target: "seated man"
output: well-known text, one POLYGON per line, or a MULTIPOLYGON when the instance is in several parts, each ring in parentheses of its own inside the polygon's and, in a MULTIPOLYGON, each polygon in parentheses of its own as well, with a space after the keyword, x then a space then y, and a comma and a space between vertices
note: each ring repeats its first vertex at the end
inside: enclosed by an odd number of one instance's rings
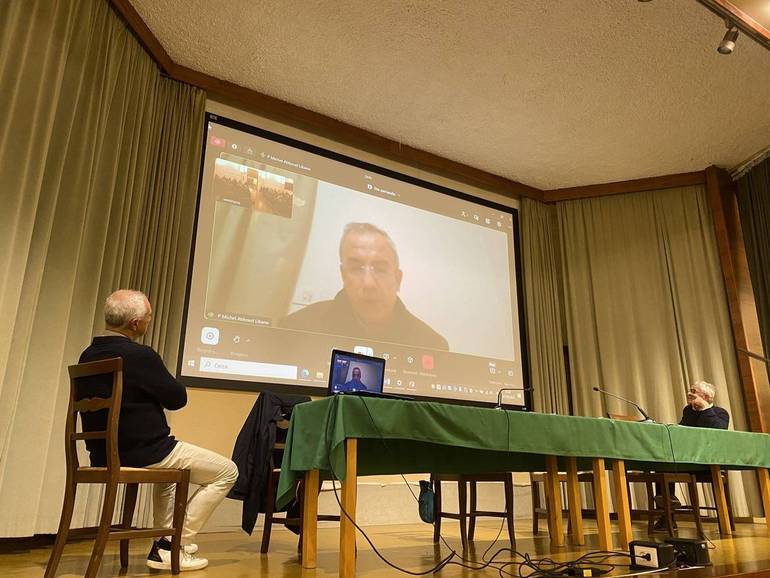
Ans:
MULTIPOLYGON (((715 387, 711 384, 704 381, 699 381, 692 384, 689 389, 687 395, 688 404, 684 407, 679 425, 704 428, 727 429, 729 424, 729 413, 724 409, 713 404, 715 393, 715 387)), ((674 509, 682 504, 674 494, 675 487, 673 483, 670 487, 670 492, 674 509)), ((662 507, 663 499, 660 488, 656 488, 655 500, 658 507, 662 507)), ((665 530, 665 520, 661 517, 655 522, 654 530, 665 530)))
POLYGON ((715 395, 715 389, 713 385, 703 381, 697 381, 689 389, 687 396, 688 404, 684 407, 681 420, 678 424, 687 426, 722 429, 727 429, 729 424, 729 413, 724 409, 713 404, 713 400, 715 395))
POLYGON ((363 391, 368 389, 365 384, 361 380, 361 369, 358 367, 353 367, 352 372, 352 378, 339 388, 339 391, 347 392, 354 391, 363 391))
MULTIPOLYGON (((105 304, 106 329, 103 335, 94 337, 93 342, 80 356, 80 363, 116 357, 123 358, 123 391, 119 423, 118 441, 121 466, 132 467, 190 469, 190 481, 200 487, 188 502, 182 537, 183 550, 180 557, 180 570, 197 570, 207 566, 208 560, 196 556, 197 546, 192 542, 195 536, 237 480, 238 470, 232 461, 213 452, 175 439, 171 434, 163 409, 174 410, 184 407, 187 401, 186 389, 168 372, 160 356, 150 347, 135 342, 146 333, 152 317, 152 308, 146 296, 139 291, 121 290, 109 295, 105 304)), ((154 524, 159 527, 172 526, 175 484, 154 484, 154 524)), ((170 570, 170 540, 165 536, 154 543, 146 561, 149 568, 170 570)), ((92 466, 106 466, 104 440, 89 440, 87 444, 92 466)), ((101 417, 97 413, 83 414, 83 430, 100 429, 97 422, 101 417)))

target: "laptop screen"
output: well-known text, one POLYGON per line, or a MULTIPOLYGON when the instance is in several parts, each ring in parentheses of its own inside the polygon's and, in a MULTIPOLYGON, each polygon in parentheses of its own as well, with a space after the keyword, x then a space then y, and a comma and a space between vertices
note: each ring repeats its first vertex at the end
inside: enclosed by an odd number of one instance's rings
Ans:
POLYGON ((364 391, 379 392, 383 391, 385 360, 381 358, 373 357, 333 349, 329 374, 328 394, 332 395, 342 392, 364 391))

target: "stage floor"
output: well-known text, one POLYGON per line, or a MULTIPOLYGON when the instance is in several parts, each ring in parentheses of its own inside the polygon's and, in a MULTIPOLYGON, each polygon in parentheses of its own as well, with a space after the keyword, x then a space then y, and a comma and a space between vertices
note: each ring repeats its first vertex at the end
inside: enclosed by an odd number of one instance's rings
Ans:
MULTIPOLYGON (((210 559, 210 567, 200 572, 185 572, 183 576, 215 578, 253 578, 257 577, 308 578, 337 576, 337 529, 333 527, 319 527, 318 546, 318 569, 302 570, 296 552, 297 538, 281 526, 274 526, 269 555, 260 555, 261 532, 257 531, 250 537, 241 532, 199 535, 200 554, 210 559)), ((765 524, 738 524, 735 537, 720 540, 716 524, 705 524, 704 528, 716 547, 710 553, 713 566, 705 569, 691 569, 667 574, 688 578, 701 578, 705 576, 770 576, 770 539, 765 524)), ((440 550, 432 544, 432 527, 425 524, 412 525, 372 526, 365 529, 381 553, 392 562, 413 571, 423 571, 432 567, 439 558, 450 552, 443 544, 440 550)), ((586 520, 587 544, 582 547, 571 546, 568 539, 565 548, 551 550, 545 531, 533 538, 530 520, 517 520, 517 550, 534 558, 547 557, 562 561, 571 560, 598 547, 593 523, 586 520)), ((2 545, 4 550, 0 555, 0 577, 38 578, 43 576, 50 548, 7 552, 7 545, 2 545)), ((120 570, 117 542, 108 544, 99 577, 117 576, 138 577, 167 575, 147 568, 144 563, 150 544, 149 540, 132 541, 130 564, 126 573, 120 570)), ((360 535, 358 541, 358 576, 369 578, 391 577, 400 574, 381 561, 360 535)), ((67 545, 57 575, 63 577, 83 576, 90 554, 91 542, 78 542, 67 545)), ((500 529, 500 521, 485 520, 478 523, 475 547, 468 555, 468 559, 479 560, 500 529)), ((449 565, 437 575, 443 577, 495 577, 501 575, 496 568, 474 571, 449 565)), ((447 521, 441 526, 447 541, 454 549, 459 547, 457 524, 447 521)), ((635 539, 646 540, 646 524, 634 524, 635 539)), ((625 575, 631 572, 627 567, 619 566, 610 574, 616 576, 625 575)), ((683 523, 680 536, 691 537, 695 533, 683 523)), ((502 561, 521 560, 506 554, 497 559, 502 561)), ((506 546, 506 542, 499 541, 489 553, 506 546)), ((509 566, 507 570, 518 577, 518 566, 509 566)), ((623 558, 615 558, 618 563, 628 563, 623 558)), ((525 568, 521 570, 525 576, 532 571, 525 568)))

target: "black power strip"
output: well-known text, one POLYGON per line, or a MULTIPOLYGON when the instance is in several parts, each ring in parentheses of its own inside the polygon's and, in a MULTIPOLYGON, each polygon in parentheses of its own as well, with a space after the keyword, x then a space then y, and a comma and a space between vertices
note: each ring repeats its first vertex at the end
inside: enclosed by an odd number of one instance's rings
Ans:
POLYGON ((678 560, 690 566, 710 566, 711 562, 706 542, 704 540, 684 538, 666 538, 665 542, 672 545, 677 554, 678 560))

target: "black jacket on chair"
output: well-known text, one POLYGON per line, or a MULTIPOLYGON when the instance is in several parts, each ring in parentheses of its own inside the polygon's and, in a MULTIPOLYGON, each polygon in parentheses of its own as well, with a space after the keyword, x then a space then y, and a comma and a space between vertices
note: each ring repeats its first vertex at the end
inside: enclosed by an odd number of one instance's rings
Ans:
POLYGON ((310 396, 280 395, 270 392, 263 392, 258 398, 250 412, 236 440, 232 458, 238 467, 239 477, 227 497, 244 502, 242 513, 242 529, 250 535, 253 530, 259 513, 265 511, 265 506, 262 502, 272 464, 273 447, 276 441, 277 420, 287 419, 295 405, 310 401, 310 396))

